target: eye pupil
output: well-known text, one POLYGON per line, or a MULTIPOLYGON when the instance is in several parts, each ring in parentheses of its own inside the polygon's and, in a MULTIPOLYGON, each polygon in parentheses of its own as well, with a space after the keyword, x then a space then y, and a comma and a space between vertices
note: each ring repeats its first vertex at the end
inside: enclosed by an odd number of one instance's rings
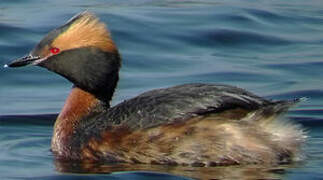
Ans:
POLYGON ((56 54, 60 52, 60 49, 55 47, 56 48, 52 48, 50 49, 51 53, 56 54))

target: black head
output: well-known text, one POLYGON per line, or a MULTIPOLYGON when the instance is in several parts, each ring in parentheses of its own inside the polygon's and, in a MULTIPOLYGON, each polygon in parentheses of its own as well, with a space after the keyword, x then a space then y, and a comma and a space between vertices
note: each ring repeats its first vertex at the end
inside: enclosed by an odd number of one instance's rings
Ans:
POLYGON ((64 25, 53 30, 47 34, 29 54, 28 56, 18 59, 7 66, 12 67, 19 67, 31 64, 44 67, 63 76, 72 82, 76 86, 97 96, 97 97, 106 101, 110 100, 116 86, 118 79, 118 74, 121 62, 118 51, 110 36, 110 34, 105 25, 94 15, 88 12, 84 12, 75 16, 64 25))

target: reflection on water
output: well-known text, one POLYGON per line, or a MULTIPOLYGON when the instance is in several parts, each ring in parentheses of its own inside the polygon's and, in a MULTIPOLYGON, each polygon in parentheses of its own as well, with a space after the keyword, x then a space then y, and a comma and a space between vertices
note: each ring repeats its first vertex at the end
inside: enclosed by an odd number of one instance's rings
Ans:
POLYGON ((290 168, 294 166, 293 165, 277 167, 265 167, 257 165, 243 166, 214 167, 198 167, 176 166, 149 165, 143 164, 88 164, 72 163, 55 161, 55 166, 58 172, 79 173, 87 173, 91 174, 96 173, 109 173, 126 171, 155 172, 172 174, 174 175, 190 177, 196 179, 280 179, 284 173, 286 168, 290 168))

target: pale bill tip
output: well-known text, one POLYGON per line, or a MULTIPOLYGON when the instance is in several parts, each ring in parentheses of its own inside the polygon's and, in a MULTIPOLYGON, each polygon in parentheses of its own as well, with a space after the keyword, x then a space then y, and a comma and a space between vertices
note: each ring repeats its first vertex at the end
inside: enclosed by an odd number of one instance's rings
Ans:
POLYGON ((6 68, 10 67, 6 64, 2 67, 6 68))

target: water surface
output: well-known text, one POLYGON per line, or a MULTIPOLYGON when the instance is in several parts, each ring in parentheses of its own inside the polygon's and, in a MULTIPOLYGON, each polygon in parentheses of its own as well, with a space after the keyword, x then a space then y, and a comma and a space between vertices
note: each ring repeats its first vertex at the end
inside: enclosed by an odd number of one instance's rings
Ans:
POLYGON ((0 68, 0 175, 1 179, 112 179, 186 179, 193 178, 238 179, 243 177, 251 179, 323 179, 323 137, 322 133, 323 127, 323 85, 322 80, 323 70, 323 3, 314 0, 298 1, 245 1, 187 0, 183 1, 169 0, 165 1, 153 0, 125 0, 121 1, 113 0, 72 1, 60 0, 53 1, 45 0, 14 1, 2 0, 0 4, 0 66, 13 59, 25 55, 47 32, 63 23, 75 14, 86 9, 96 13, 107 24, 122 55, 123 63, 120 82, 113 100, 114 104, 150 89, 192 82, 205 82, 235 85, 249 90, 259 95, 274 99, 290 99, 300 97, 309 97, 309 100, 292 109, 287 115, 293 121, 300 122, 308 131, 309 139, 305 148, 306 160, 295 164, 275 167, 242 166, 210 168, 140 165, 111 165, 105 164, 82 167, 78 164, 70 165, 55 162, 50 151, 50 142, 55 115, 59 112, 70 89, 71 85, 68 81, 41 68, 31 67, 16 69, 0 68))

